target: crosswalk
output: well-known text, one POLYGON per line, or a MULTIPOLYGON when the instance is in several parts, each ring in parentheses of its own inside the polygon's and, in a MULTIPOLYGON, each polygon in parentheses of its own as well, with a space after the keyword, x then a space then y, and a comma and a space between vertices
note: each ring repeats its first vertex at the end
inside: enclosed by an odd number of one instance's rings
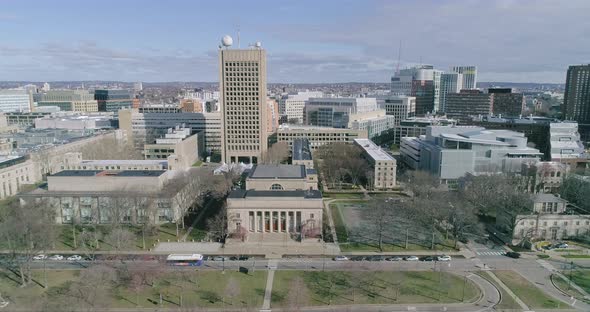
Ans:
POLYGON ((499 255, 497 256, 504 255, 505 253, 505 251, 482 251, 480 252, 476 251, 476 254, 479 255, 499 255))

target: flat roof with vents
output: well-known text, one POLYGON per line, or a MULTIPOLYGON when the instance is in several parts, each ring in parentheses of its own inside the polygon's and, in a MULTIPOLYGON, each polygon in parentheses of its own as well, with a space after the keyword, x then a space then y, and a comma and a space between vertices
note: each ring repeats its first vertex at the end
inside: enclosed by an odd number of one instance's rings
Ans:
POLYGON ((99 177, 102 176, 128 177, 156 177, 160 176, 167 171, 161 170, 127 170, 119 171, 97 170, 65 170, 54 174, 51 176, 60 177, 65 177, 72 176, 70 177, 80 176, 84 176, 88 177, 95 176, 99 177))
POLYGON ((355 143, 361 147, 373 160, 380 161, 395 161, 395 159, 389 154, 383 150, 369 139, 354 139, 355 143))

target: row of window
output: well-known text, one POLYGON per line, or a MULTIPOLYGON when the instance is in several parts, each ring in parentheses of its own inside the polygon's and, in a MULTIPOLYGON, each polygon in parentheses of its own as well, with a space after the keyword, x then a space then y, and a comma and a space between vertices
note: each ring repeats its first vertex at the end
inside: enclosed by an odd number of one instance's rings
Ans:
MULTIPOLYGON (((579 225, 577 226, 581 225, 581 221, 574 221, 576 222, 572 222, 572 224, 579 225)), ((563 221, 562 224, 564 226, 568 226, 569 222, 570 221, 563 221)), ((533 226, 535 225, 535 221, 531 221, 530 220, 529 225, 533 226)), ((553 221, 553 226, 558 226, 558 221, 553 221)), ((547 226, 548 224, 548 222, 547 221, 543 221, 543 226, 547 226)), ((585 225, 590 225, 590 221, 585 221, 585 225)), ((520 225, 524 225, 526 221, 522 221, 521 220, 520 225)))

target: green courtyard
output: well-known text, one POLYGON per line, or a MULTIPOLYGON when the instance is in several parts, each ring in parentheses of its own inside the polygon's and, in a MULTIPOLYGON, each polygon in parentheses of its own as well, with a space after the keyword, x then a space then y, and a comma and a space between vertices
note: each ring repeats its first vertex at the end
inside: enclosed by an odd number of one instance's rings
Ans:
MULTIPOLYGON (((380 251, 378 245, 375 233, 370 231, 371 227, 370 221, 366 219, 365 210, 368 202, 363 200, 340 200, 331 203, 329 208, 333 218, 337 237, 340 248, 343 252, 361 251, 370 252, 375 252, 380 251)), ((432 238, 431 229, 422 229, 418 226, 410 225, 405 226, 391 227, 384 236, 383 251, 431 250, 432 238)), ((434 250, 445 251, 455 251, 454 244, 451 239, 447 239, 443 233, 436 232, 434 240, 434 250)))

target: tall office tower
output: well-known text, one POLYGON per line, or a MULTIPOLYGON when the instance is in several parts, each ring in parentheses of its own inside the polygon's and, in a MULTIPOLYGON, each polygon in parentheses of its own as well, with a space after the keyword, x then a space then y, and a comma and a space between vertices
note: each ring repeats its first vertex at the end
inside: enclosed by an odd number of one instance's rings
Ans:
POLYGON ((0 90, 0 112, 31 112, 33 107, 31 105, 33 97, 31 93, 23 89, 7 89, 3 90, 0 90))
POLYGON ((475 66, 454 66, 453 68, 452 66, 452 71, 458 73, 463 74, 463 83, 461 89, 476 89, 477 81, 477 67, 475 66))
POLYGON ((268 148, 267 120, 268 112, 266 94, 267 87, 266 80, 266 51, 257 43, 252 49, 229 49, 232 43, 231 37, 225 36, 222 41, 224 47, 219 50, 220 90, 220 97, 222 120, 222 160, 228 163, 257 163, 268 148))
POLYGON ((413 68, 401 70, 397 75, 391 78, 391 95, 404 96, 412 96, 416 98, 416 115, 424 115, 427 113, 435 111, 435 71, 432 65, 421 65, 413 68))
POLYGON ((437 112, 440 111, 440 102, 441 82, 441 77, 443 73, 443 71, 439 70, 433 70, 433 75, 434 95, 434 103, 433 112, 437 112))
POLYGON ((443 73, 441 76, 441 81, 439 107, 439 112, 446 112, 446 104, 447 94, 454 93, 459 93, 462 87, 463 83, 463 75, 458 73, 443 73))
POLYGON ((574 120, 581 124, 590 124, 590 64, 586 65, 579 65, 569 66, 567 73, 565 95, 562 110, 563 118, 567 120, 574 120))
POLYGON ((513 93, 511 88, 489 88, 488 93, 493 95, 493 109, 492 111, 494 115, 498 115, 514 117, 518 117, 521 115, 525 105, 525 98, 523 93, 513 93))

